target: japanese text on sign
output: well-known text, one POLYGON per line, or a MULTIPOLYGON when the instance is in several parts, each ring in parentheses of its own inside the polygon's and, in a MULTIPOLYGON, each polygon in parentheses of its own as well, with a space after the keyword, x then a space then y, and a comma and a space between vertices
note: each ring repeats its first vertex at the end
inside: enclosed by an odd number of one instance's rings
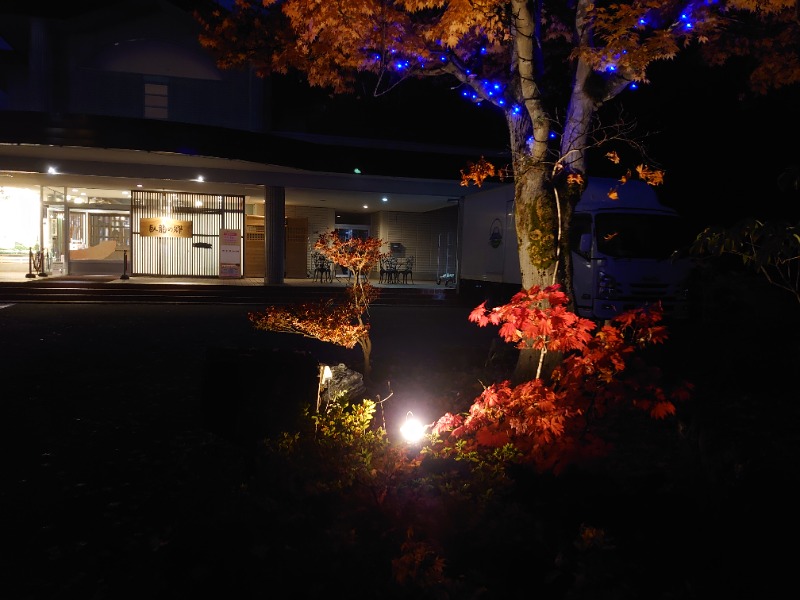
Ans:
POLYGON ((192 222, 188 221, 163 218, 142 218, 140 221, 140 235, 144 237, 165 237, 188 238, 192 238, 192 222))

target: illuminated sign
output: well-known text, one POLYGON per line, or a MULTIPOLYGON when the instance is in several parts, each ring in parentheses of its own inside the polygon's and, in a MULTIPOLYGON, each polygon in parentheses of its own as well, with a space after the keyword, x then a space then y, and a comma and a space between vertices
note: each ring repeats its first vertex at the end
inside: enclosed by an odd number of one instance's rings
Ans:
POLYGON ((161 237, 188 238, 192 238, 192 221, 177 220, 165 218, 142 218, 140 221, 140 235, 143 237, 161 237))

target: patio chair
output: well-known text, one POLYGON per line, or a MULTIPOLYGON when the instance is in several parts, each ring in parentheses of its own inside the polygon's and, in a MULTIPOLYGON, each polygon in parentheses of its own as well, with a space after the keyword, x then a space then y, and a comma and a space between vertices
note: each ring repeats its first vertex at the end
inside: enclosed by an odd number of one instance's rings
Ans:
POLYGON ((332 277, 331 268, 332 262, 323 255, 319 254, 315 254, 312 256, 313 266, 313 281, 317 281, 321 282, 325 281, 332 282, 332 277))
POLYGON ((415 257, 411 256, 404 259, 399 260, 397 266, 397 273, 396 277, 402 277, 403 284, 407 284, 409 276, 411 279, 411 283, 414 284, 413 277, 413 270, 415 257))

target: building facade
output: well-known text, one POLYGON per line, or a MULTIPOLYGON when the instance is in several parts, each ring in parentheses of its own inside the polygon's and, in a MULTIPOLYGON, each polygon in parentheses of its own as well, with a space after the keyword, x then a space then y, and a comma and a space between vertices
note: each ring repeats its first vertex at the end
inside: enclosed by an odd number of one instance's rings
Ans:
POLYGON ((461 207, 467 189, 454 177, 442 177, 440 173, 457 174, 471 155, 438 148, 302 136, 271 131, 268 115, 269 84, 249 72, 219 70, 197 41, 198 27, 191 14, 165 0, 140 0, 54 17, 23 14, 3 16, 0 28, 0 271, 41 271, 47 274, 119 274, 194 277, 263 277, 266 284, 310 275, 313 244, 319 234, 335 228, 343 237, 367 235, 385 240, 387 251, 415 258, 415 278, 432 280, 457 271, 461 207))

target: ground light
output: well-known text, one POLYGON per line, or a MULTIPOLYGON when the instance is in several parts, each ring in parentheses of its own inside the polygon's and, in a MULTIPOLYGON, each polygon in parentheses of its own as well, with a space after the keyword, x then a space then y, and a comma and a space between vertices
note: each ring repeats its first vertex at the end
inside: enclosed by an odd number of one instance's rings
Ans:
POLYGON ((321 392, 324 387, 326 387, 327 382, 332 379, 332 372, 330 366, 325 364, 319 364, 318 381, 317 401, 316 408, 318 414, 320 407, 321 392))
POLYGON ((425 431, 425 427, 418 419, 414 417, 412 411, 407 411, 405 422, 400 428, 401 435, 406 442, 411 443, 416 443, 424 437, 425 431))

